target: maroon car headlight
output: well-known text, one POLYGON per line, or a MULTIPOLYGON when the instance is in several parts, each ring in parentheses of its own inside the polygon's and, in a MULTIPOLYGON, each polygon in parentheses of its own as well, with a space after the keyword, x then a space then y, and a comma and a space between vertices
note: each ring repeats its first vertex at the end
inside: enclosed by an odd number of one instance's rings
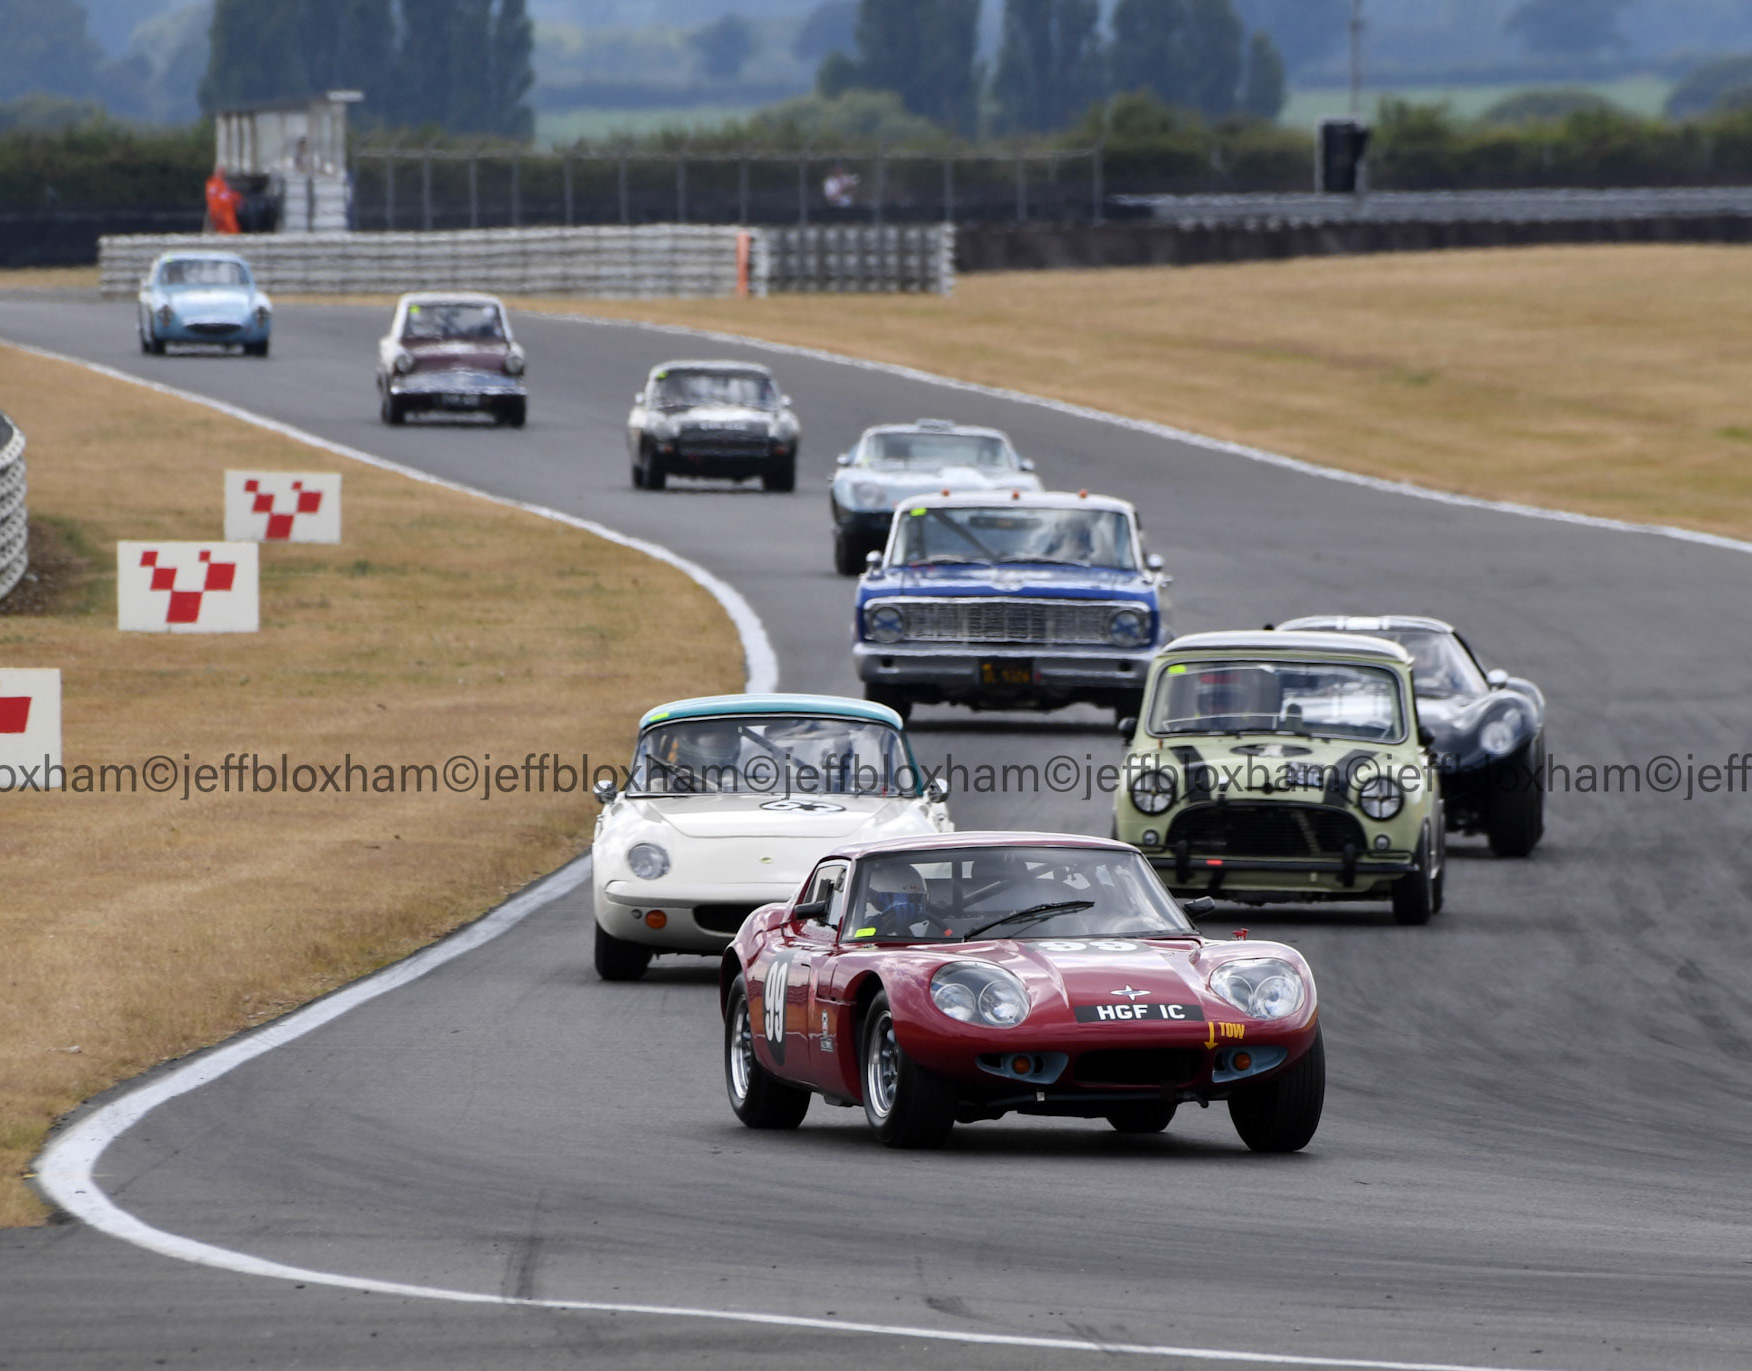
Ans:
POLYGON ((406 375, 414 369, 415 360, 412 354, 405 350, 397 352, 392 365, 396 373, 406 375))
POLYGON ((520 348, 513 347, 506 353, 503 363, 504 372, 514 377, 522 375, 526 367, 526 357, 520 348))
POLYGON ((1209 983, 1213 992, 1242 1012, 1256 1019, 1273 1020, 1291 1017, 1302 1008, 1307 997, 1302 980, 1295 967, 1278 958, 1247 958, 1224 962, 1212 972, 1209 983))
POLYGON ((978 962, 952 962, 938 969, 930 983, 930 995, 935 1006, 947 1016, 960 1022, 1001 1029, 1015 1028, 1026 1019, 1030 1007, 1026 991, 1020 980, 1000 967, 978 962))

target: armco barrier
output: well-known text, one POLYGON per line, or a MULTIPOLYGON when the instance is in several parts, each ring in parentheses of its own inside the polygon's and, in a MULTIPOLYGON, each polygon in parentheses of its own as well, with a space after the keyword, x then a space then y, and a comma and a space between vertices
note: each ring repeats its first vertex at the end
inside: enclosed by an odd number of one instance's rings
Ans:
POLYGON ((745 234, 749 241, 747 290, 757 296, 772 290, 883 290, 946 293, 952 288, 953 229, 947 226, 909 227, 877 225, 779 230, 681 224, 440 232, 255 235, 231 238, 196 235, 107 236, 100 240, 100 278, 105 296, 133 295, 152 260, 161 252, 179 248, 224 249, 246 256, 264 290, 292 293, 395 293, 423 289, 477 289, 509 293, 558 293, 610 298, 730 296, 739 290, 738 241, 745 234), (774 243, 786 243, 784 262, 774 269, 774 243))
POLYGON ((25 438, 6 415, 0 413, 0 599, 4 598, 22 578, 28 566, 28 521, 26 505, 26 465, 23 459, 25 438))

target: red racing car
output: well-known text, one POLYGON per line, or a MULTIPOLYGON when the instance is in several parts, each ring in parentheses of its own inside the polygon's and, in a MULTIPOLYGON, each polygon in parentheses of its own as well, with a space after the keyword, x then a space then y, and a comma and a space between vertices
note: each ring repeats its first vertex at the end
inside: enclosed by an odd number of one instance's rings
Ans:
POLYGON ((1019 1113, 1106 1119, 1122 1133, 1159 1132, 1182 1102, 1226 1100, 1239 1136, 1254 1151, 1295 1151, 1309 1143, 1321 1118, 1325 1073, 1314 980, 1301 954, 1283 944, 1204 938, 1134 847, 1104 839, 1050 834, 957 833, 846 846, 821 860, 791 903, 756 909, 727 950, 719 974, 727 1088, 735 1114, 752 1128, 795 1128, 816 1094, 837 1105, 861 1105, 879 1140, 893 1147, 940 1145, 955 1124, 1019 1113))

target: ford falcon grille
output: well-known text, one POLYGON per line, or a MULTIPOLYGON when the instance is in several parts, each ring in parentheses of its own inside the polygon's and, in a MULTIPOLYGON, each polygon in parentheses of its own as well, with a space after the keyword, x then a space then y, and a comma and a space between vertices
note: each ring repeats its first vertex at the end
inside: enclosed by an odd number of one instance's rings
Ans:
POLYGON ((969 600, 907 600, 879 602, 897 604, 905 615, 907 639, 915 641, 996 644, 1110 644, 1109 623, 1114 610, 1139 607, 1134 604, 1064 600, 993 599, 969 600))
POLYGON ((1229 803, 1196 807, 1178 814, 1169 827, 1166 844, 1171 852, 1180 841, 1186 841, 1191 853, 1261 857, 1339 857, 1348 843, 1360 852, 1367 849, 1361 825, 1353 815, 1337 808, 1291 803, 1229 803))
POLYGON ((693 909, 694 920, 700 928, 713 932, 733 935, 739 931, 743 923, 756 906, 727 904, 700 904, 693 909))
POLYGON ((1204 1063, 1204 1052, 1195 1048, 1168 1048, 1164 1049, 1107 1049, 1084 1052, 1077 1059, 1073 1068, 1073 1078, 1083 1085, 1131 1087, 1183 1086, 1198 1078, 1204 1063))

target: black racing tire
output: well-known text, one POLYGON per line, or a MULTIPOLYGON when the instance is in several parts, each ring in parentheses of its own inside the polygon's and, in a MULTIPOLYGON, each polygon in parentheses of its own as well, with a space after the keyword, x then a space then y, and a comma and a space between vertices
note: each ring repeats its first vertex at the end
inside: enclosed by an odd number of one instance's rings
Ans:
POLYGON ((802 1123, 811 1102, 811 1092, 787 1084, 765 1068, 754 1054, 752 1021, 744 976, 740 972, 732 983, 726 1003, 724 1026, 724 1064, 726 1087, 732 1109, 743 1124, 752 1129, 795 1129, 802 1123))
POLYGON ((1160 1133, 1168 1127, 1177 1109, 1177 1101, 1126 1101, 1110 1109, 1106 1116, 1108 1122, 1117 1132, 1130 1135, 1140 1135, 1160 1133))
POLYGON ((787 493, 794 491, 795 487, 796 467, 794 457, 783 465, 762 475, 763 488, 768 492, 787 493))
POLYGON ((1544 792, 1540 782, 1544 768, 1543 736, 1530 741, 1495 767, 1488 781, 1484 825, 1489 848, 1497 857, 1524 858, 1531 854, 1543 834, 1544 792))
POLYGON ((635 489, 644 489, 644 475, 642 467, 638 460, 634 460, 630 464, 631 483, 635 489))
POLYGON ((268 357, 270 345, 268 340, 264 340, 258 343, 247 343, 243 345, 244 355, 264 358, 268 357))
POLYGON ((843 576, 857 576, 864 570, 865 560, 860 544, 841 528, 836 527, 834 535, 834 565, 836 573, 843 576))
POLYGON ((865 687, 864 698, 870 702, 887 706, 895 711, 903 722, 909 719, 913 702, 902 689, 870 684, 865 687))
POLYGON ((1230 1096, 1229 1105, 1231 1119, 1239 1136, 1249 1149, 1258 1152, 1286 1153, 1301 1150, 1314 1136, 1322 1115, 1325 1083, 1324 1043, 1318 1027, 1311 1047, 1303 1057, 1279 1074, 1230 1096))
POLYGON ((393 426, 404 425, 406 418, 406 410, 402 399, 396 396, 386 388, 383 393, 380 405, 380 416, 384 423, 393 426))
POLYGON ((147 350, 152 354, 160 356, 164 355, 166 346, 164 340, 160 338, 154 332, 149 334, 147 350))
POLYGON ((641 978, 648 968, 653 952, 649 947, 612 936, 597 923, 595 927, 594 964, 598 975, 603 981, 614 982, 634 981, 641 978))
POLYGON ((896 1040, 887 993, 879 991, 869 1007, 860 1030, 859 1053, 860 1080, 866 1117, 878 1139, 886 1146, 903 1149, 931 1149, 945 1142, 955 1122, 956 1096, 953 1087, 914 1064, 896 1040))
POLYGON ((147 332, 143 327, 137 330, 142 353, 149 355, 153 353, 153 346, 147 332))
POLYGON ((642 453, 642 462, 643 480, 638 483, 641 488, 652 491, 663 491, 666 487, 667 473, 662 466, 657 455, 647 447, 642 453))
POLYGON ((1392 911, 1395 921, 1402 925, 1426 925, 1437 908, 1438 894, 1432 870, 1433 865, 1429 832, 1426 828, 1420 836, 1415 871, 1398 878, 1392 886, 1392 911))
POLYGON ((516 429, 521 429, 525 426, 527 418, 527 403, 525 399, 517 398, 503 403, 495 410, 495 419, 501 424, 516 429))

